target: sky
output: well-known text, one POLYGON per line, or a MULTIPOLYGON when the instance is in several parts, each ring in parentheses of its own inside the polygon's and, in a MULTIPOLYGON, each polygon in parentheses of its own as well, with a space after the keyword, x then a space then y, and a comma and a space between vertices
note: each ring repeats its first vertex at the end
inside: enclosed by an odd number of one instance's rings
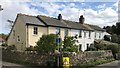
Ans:
POLYGON ((106 26, 116 25, 115 24, 117 21, 118 23, 118 1, 116 0, 108 2, 101 1, 100 2, 96 1, 93 2, 89 1, 70 0, 71 1, 65 0, 61 2, 60 0, 54 0, 50 1, 44 0, 40 1, 36 0, 23 0, 25 1, 17 0, 5 0, 1 2, 0 3, 0 4, 4 10, 0 11, 0 33, 4 33, 7 34, 9 33, 11 29, 10 27, 10 23, 6 21, 9 20, 7 19, 14 21, 15 21, 16 17, 18 13, 26 14, 34 16, 41 15, 49 16, 52 17, 57 18, 58 14, 62 14, 63 19, 68 20, 74 21, 78 22, 79 20, 80 15, 83 15, 85 18, 85 23, 88 24, 97 25, 101 27, 106 26))

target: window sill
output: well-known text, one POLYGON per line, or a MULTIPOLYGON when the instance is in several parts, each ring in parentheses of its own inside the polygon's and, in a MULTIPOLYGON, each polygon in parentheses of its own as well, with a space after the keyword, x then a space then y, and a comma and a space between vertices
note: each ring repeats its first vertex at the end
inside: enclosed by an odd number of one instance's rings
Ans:
POLYGON ((38 36, 38 34, 33 34, 33 36, 38 36))

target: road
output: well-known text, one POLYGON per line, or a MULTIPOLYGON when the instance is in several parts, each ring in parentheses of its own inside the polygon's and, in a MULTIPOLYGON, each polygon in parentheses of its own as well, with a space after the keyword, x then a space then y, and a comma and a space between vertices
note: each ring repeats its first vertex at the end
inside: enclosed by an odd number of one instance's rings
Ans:
MULTIPOLYGON (((41 66, 42 67, 38 66, 27 66, 14 63, 2 61, 1 63, 0 61, 0 68, 44 68, 41 66)), ((46 68, 47 68, 47 67, 46 66, 46 68)), ((49 68, 49 67, 48 66, 48 68, 49 68)))
POLYGON ((13 68, 18 67, 16 68, 20 67, 18 68, 22 67, 21 68, 24 66, 18 64, 7 62, 2 62, 2 67, 0 68, 13 68))
MULTIPOLYGON (((94 68, 120 68, 120 61, 115 61, 108 63, 96 66, 97 67, 91 67, 94 68)), ((41 68, 39 67, 28 67, 21 65, 13 63, 7 62, 2 62, 2 67, 0 68, 41 68)), ((1 65, 1 61, 0 63, 1 65)))
POLYGON ((95 67, 92 68, 120 68, 120 61, 113 61, 113 62, 102 64, 95 67))

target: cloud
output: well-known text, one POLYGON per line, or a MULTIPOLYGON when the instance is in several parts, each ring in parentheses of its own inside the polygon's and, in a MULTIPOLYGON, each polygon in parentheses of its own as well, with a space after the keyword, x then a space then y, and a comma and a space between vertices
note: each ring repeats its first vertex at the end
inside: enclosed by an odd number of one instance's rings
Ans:
POLYGON ((27 2, 23 2, 22 0, 22 2, 19 0, 16 1, 18 2, 11 0, 6 0, 0 3, 2 6, 4 10, 0 12, 2 15, 2 17, 0 19, 1 20, 0 24, 3 24, 1 25, 0 26, 1 30, 0 28, 0 33, 9 33, 10 29, 9 23, 6 21, 9 19, 14 21, 16 17, 17 13, 31 14, 29 15, 33 14, 31 15, 39 15, 37 14, 42 13, 36 9, 29 8, 29 4, 28 6, 27 2), (19 1, 20 1, 20 2, 19 3, 19 1))
POLYGON ((106 4, 103 4, 96 7, 102 9, 106 7, 106 4))
POLYGON ((79 21, 79 17, 80 15, 84 15, 85 17, 85 22, 89 24, 98 25, 102 27, 108 25, 110 25, 115 24, 118 18, 117 14, 118 14, 112 7, 117 8, 116 2, 115 4, 114 2, 111 8, 110 6, 108 7, 107 8, 106 4, 102 4, 96 7, 99 9, 96 10, 91 7, 95 7, 96 6, 92 6, 87 3, 87 5, 85 2, 80 4, 80 2, 76 3, 77 2, 57 2, 59 3, 53 2, 35 2, 37 1, 31 2, 21 2, 21 0, 20 0, 17 2, 16 2, 12 0, 5 0, 5 1, 0 3, 4 9, 5 10, 1 11, 2 17, 1 16, 0 20, 2 20, 2 22, 0 22, 2 25, 0 25, 0 27, 1 29, 0 30, 0 34, 1 32, 8 33, 9 33, 10 29, 9 28, 9 23, 5 20, 8 20, 9 19, 14 21, 16 17, 17 13, 20 13, 32 15, 44 15, 53 17, 57 17, 59 13, 61 13, 63 17, 63 19, 75 21, 79 21), (85 5, 87 7, 88 6, 89 8, 84 8, 85 5), (86 10, 84 12, 83 8, 84 9, 86 10), (100 9, 105 8, 102 10, 100 9), (82 8, 80 7, 83 6, 82 8), (4 30, 2 30, 3 28, 4 30))

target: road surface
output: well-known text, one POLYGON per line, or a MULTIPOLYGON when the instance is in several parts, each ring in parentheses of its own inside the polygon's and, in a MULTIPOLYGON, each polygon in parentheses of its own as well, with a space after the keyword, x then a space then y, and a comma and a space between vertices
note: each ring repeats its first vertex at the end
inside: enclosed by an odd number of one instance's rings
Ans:
MULTIPOLYGON (((2 61, 1 63, 0 61, 1 66, 0 64, 0 68, 45 68, 41 66, 42 67, 38 66, 27 66, 14 63, 2 61)), ((48 68, 49 68, 49 67, 48 66, 48 68)))

